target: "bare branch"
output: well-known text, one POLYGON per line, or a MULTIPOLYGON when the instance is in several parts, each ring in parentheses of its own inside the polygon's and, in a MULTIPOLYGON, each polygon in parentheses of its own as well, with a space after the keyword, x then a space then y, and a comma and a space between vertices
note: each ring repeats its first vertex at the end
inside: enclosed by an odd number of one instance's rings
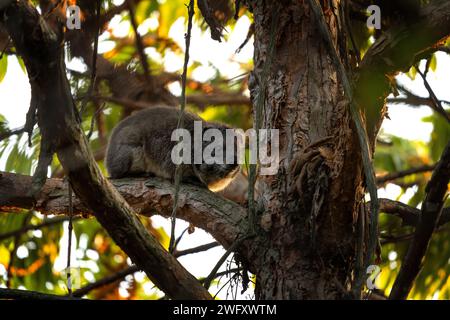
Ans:
POLYGON ((446 147, 442 156, 426 188, 427 193, 423 203, 419 222, 416 228, 415 233, 402 264, 400 271, 395 281, 389 299, 406 299, 413 285, 414 281, 421 270, 423 258, 425 255, 433 233, 440 219, 447 192, 448 185, 450 178, 450 142, 446 147))
POLYGON ((186 255, 202 252, 219 246, 221 245, 217 242, 212 242, 210 243, 209 243, 192 248, 178 251, 176 251, 173 253, 175 257, 180 257, 186 255))
MULTIPOLYGON (((421 215, 421 210, 417 209, 400 202, 388 199, 380 199, 380 211, 385 213, 390 214, 397 216, 402 219, 404 225, 411 226, 415 227, 419 223, 421 215)), ((441 216, 437 225, 439 227, 444 225, 450 222, 450 207, 448 208, 444 208, 441 216)))
POLYGON ((222 34, 224 28, 219 22, 214 15, 214 13, 211 9, 209 5, 208 0, 197 0, 197 4, 206 22, 210 28, 211 32, 211 38, 214 40, 221 42, 222 34))
MULTIPOLYGON (((192 104, 196 105, 201 108, 211 105, 245 105, 250 106, 251 104, 250 100, 248 97, 241 94, 227 93, 219 93, 215 94, 191 94, 186 97, 186 101, 188 104, 192 104)), ((92 99, 101 100, 121 105, 131 110, 139 110, 151 107, 155 105, 144 101, 135 100, 124 98, 120 98, 112 96, 97 96, 92 96, 92 99)))
MULTIPOLYGON (((129 275, 134 273, 140 271, 136 264, 125 269, 111 275, 105 277, 99 280, 89 284, 73 292, 73 297, 82 297, 87 294, 91 291, 106 285, 113 283, 122 279, 129 275)), ((214 247, 219 246, 218 242, 214 242, 193 248, 192 248, 181 251, 175 252, 174 255, 176 258, 186 255, 206 251, 214 247)))
POLYGON ((130 20, 132 25, 136 40, 136 45, 141 62, 144 72, 144 76, 148 84, 151 84, 153 80, 150 76, 150 70, 146 55, 144 50, 145 50, 141 36, 138 31, 138 26, 135 15, 135 7, 134 2, 130 0, 126 0, 125 2, 126 2, 128 8, 130 20))
POLYGON ((441 115, 448 121, 446 122, 450 122, 450 117, 447 113, 443 107, 441 102, 437 97, 434 91, 428 81, 425 74, 421 71, 419 67, 416 67, 417 71, 422 78, 424 83, 424 85, 428 92, 429 92, 430 98, 434 106, 434 110, 441 115))
POLYGON ((10 137, 14 135, 19 135, 25 132, 25 128, 19 128, 17 129, 16 129, 4 132, 0 134, 0 141, 1 141, 10 137))
POLYGON ((25 290, 9 289, 4 289, 0 288, 0 299, 4 299, 25 300, 79 300, 78 298, 74 298, 63 296, 54 295, 41 293, 39 292, 25 290))
MULTIPOLYGON (((36 225, 28 225, 20 229, 5 233, 1 234, 0 235, 0 241, 4 240, 11 237, 22 234, 26 232, 34 230, 38 230, 64 222, 69 220, 69 218, 67 217, 57 217, 55 218, 47 219, 47 220, 40 224, 36 225)), ((80 217, 75 217, 74 216, 73 221, 80 219, 80 217)))
POLYGON ((436 100, 438 101, 433 100, 431 96, 426 98, 427 97, 422 97, 415 94, 410 91, 403 86, 397 83, 397 89, 405 95, 404 97, 388 98, 387 101, 388 103, 397 104, 406 104, 413 107, 423 106, 427 106, 442 116, 446 119, 450 118, 449 117, 448 113, 444 110, 436 106, 443 104, 441 103, 450 104, 450 102, 445 100, 436 100))
POLYGON ((78 297, 80 298, 92 291, 98 288, 102 287, 120 280, 124 278, 129 275, 139 271, 139 268, 135 265, 134 265, 111 275, 105 277, 99 280, 89 284, 79 289, 75 290, 72 294, 73 297, 78 297))
POLYGON ((433 170, 437 166, 435 165, 426 165, 422 166, 405 170, 386 174, 381 176, 376 177, 377 185, 379 186, 383 185, 391 181, 406 177, 407 176, 420 173, 428 172, 433 170))

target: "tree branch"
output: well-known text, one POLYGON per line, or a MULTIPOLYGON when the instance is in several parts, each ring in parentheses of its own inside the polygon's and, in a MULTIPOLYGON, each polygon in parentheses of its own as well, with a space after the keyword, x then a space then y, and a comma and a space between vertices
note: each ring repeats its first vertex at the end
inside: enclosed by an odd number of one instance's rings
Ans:
MULTIPOLYGON (((246 210, 235 203, 211 192, 206 189, 183 184, 180 189, 180 199, 177 217, 207 231, 226 248, 230 246, 238 236, 247 230, 248 224, 246 210)), ((53 178, 47 180, 37 199, 33 199, 28 193, 32 180, 30 176, 4 172, 0 172, 0 212, 16 212, 20 210, 33 208, 43 214, 66 215, 69 207, 67 183, 60 179, 53 178)), ((130 179, 110 180, 117 190, 138 214, 148 216, 159 214, 169 218, 172 212, 174 187, 169 181, 157 178, 136 178, 130 179)), ((79 198, 74 198, 73 204, 74 215, 81 215, 85 217, 93 214, 93 210, 87 208, 79 198)))
MULTIPOLYGON (((0 241, 4 240, 8 238, 16 236, 32 230, 40 230, 40 229, 64 222, 69 220, 69 218, 67 217, 55 217, 57 218, 48 219, 42 223, 37 225, 28 225, 20 229, 5 233, 1 234, 0 235, 0 241)), ((79 219, 79 217, 77 217, 73 218, 73 222, 74 221, 79 219)))
MULTIPOLYGON (((128 275, 132 274, 141 270, 135 265, 134 265, 120 271, 89 284, 73 292, 73 297, 82 297, 87 294, 91 291, 106 285, 113 283, 122 279, 128 275)), ((186 255, 206 251, 214 247, 219 246, 218 242, 213 242, 211 243, 192 248, 181 251, 175 252, 174 255, 176 258, 186 255)))
POLYGON ((434 108, 433 108, 437 113, 441 115, 450 123, 450 117, 448 113, 445 110, 442 105, 442 103, 437 97, 434 91, 428 81, 425 73, 422 72, 419 67, 416 67, 417 71, 422 78, 424 83, 425 88, 426 88, 429 93, 430 99, 432 101, 434 108))
POLYGON ((413 285, 414 281, 421 270, 423 258, 425 255, 433 233, 440 219, 448 188, 448 184, 450 179, 450 143, 448 143, 440 160, 426 188, 427 193, 423 203, 419 222, 416 228, 415 233, 407 252, 398 275, 395 281, 389 299, 406 299, 413 285))
MULTIPOLYGON (((186 98, 186 103, 196 105, 202 108, 209 105, 251 105, 250 99, 245 96, 240 94, 226 93, 222 93, 218 94, 189 94, 186 98)), ((105 101, 118 104, 131 110, 139 110, 152 107, 153 104, 144 101, 140 101, 124 98, 120 98, 113 96, 101 96, 97 95, 92 97, 92 99, 105 101)))
POLYGON ((71 297, 48 294, 32 291, 25 290, 9 289, 4 289, 0 288, 0 299, 4 299, 25 300, 81 300, 77 298, 71 298, 71 297))
MULTIPOLYGON (((420 221, 421 213, 419 209, 412 207, 400 202, 388 199, 380 199, 380 211, 385 213, 394 215, 402 219, 404 225, 416 227, 420 221)), ((444 208, 441 216, 437 225, 439 227, 444 225, 450 222, 450 207, 448 208, 444 208)))
POLYGON ((211 32, 211 38, 214 40, 221 42, 222 34, 224 28, 216 18, 214 15, 214 13, 209 6, 208 0, 198 0, 197 3, 198 7, 200 10, 206 22, 210 28, 211 32))
POLYGON ((135 5, 133 1, 129 0, 125 0, 128 8, 130 20, 135 36, 137 50, 140 58, 144 73, 144 76, 148 84, 152 84, 153 80, 150 76, 150 70, 146 55, 144 50, 145 50, 143 43, 142 38, 138 30, 138 24, 136 20, 135 13, 135 5))
POLYGON ((409 90, 402 86, 397 83, 397 89, 405 95, 404 97, 394 98, 388 98, 387 101, 388 103, 397 104, 402 104, 400 103, 406 104, 410 106, 416 107, 421 106, 427 106, 442 116, 447 120, 449 116, 446 111, 441 109, 437 107, 437 104, 441 105, 443 103, 450 104, 450 102, 445 100, 439 100, 436 104, 433 100, 431 96, 426 98, 417 95, 413 93, 409 90))
POLYGON ((433 170, 437 166, 435 165, 426 165, 422 166, 405 170, 386 174, 384 175, 379 176, 376 178, 377 184, 378 186, 383 185, 391 181, 406 177, 407 176, 420 173, 428 172, 433 170))

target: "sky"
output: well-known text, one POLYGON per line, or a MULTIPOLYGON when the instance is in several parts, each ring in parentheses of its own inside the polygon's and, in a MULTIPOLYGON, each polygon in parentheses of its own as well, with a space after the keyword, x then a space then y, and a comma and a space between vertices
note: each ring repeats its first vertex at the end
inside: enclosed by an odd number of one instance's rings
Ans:
MULTIPOLYGON (((242 74, 239 62, 249 62, 253 54, 252 41, 238 54, 234 52, 245 39, 250 22, 247 17, 243 17, 238 22, 235 28, 228 33, 228 40, 221 43, 211 40, 209 31, 203 32, 198 28, 193 29, 191 49, 191 61, 200 61, 204 64, 192 74, 193 78, 199 81, 207 81, 213 77, 215 72, 213 66, 219 69, 222 74, 229 78, 233 78, 242 74)), ((0 112, 8 120, 10 129, 23 126, 30 99, 30 88, 27 76, 23 71, 15 58, 11 56, 8 60, 8 70, 4 79, 0 84, 0 99, 1 103, 0 112)), ((389 118, 384 121, 382 129, 383 133, 392 134, 406 139, 428 141, 432 128, 431 124, 422 122, 422 118, 432 114, 428 107, 413 108, 401 105, 394 105, 389 107, 389 118)), ((204 253, 182 257, 179 260, 190 272, 199 277, 206 277, 225 251, 221 248, 214 248, 204 253)), ((450 100, 450 91, 448 87, 450 80, 450 59, 447 55, 437 53, 437 71, 429 73, 428 80, 440 99, 450 100)), ((87 278, 93 278, 96 268, 96 258, 95 253, 82 251, 82 244, 74 242, 73 261, 80 266, 90 269, 91 274, 86 274, 87 278), (80 265, 80 257, 84 254, 89 255, 93 263, 89 265, 80 265)), ((163 58, 154 49, 146 51, 150 58, 163 63, 167 71, 174 72, 181 72, 184 57, 173 54, 168 54, 163 58)), ((203 231, 197 228, 193 234, 187 235, 180 244, 179 249, 185 249, 210 242, 215 240, 203 231)), ((414 81, 404 75, 397 77, 401 83, 415 93, 422 96, 429 96, 419 76, 414 81)), ((184 49, 184 38, 185 26, 184 19, 178 19, 171 28, 169 35, 184 49)), ((115 36, 122 36, 128 33, 130 28, 127 22, 121 22, 119 16, 112 20, 111 27, 115 36)), ((379 191, 379 197, 395 198, 400 192, 399 188, 389 184, 385 189, 379 191)), ((66 245, 62 245, 60 255, 55 264, 54 269, 59 271, 64 268, 67 254, 66 245)), ((150 17, 141 26, 139 31, 144 32, 157 27, 157 17, 150 17)), ((170 226, 169 220, 159 217, 152 218, 155 227, 163 227, 169 234, 170 226)), ((110 42, 106 41, 108 34, 101 35, 99 49, 101 53, 112 49, 110 42)), ((83 71, 86 67, 79 61, 75 60, 67 64, 69 68, 83 71)), ((177 225, 176 231, 178 235, 189 225, 181 220, 177 225)), ((173 84, 170 88, 175 95, 181 91, 179 84, 173 84)), ((4 170, 6 158, 4 155, 0 160, 0 170, 4 170)), ((407 192, 401 200, 405 201, 411 196, 412 192, 407 192)), ((67 243, 67 232, 61 239, 62 244, 67 243)), ((219 294, 219 298, 226 298, 226 290, 219 294)), ((144 280, 143 274, 139 273, 135 278, 144 280)), ((147 286, 146 291, 152 292, 152 286, 147 286)), ((125 286, 120 293, 126 295, 125 286)), ((248 298, 247 294, 237 296, 243 298, 248 298)), ((210 291, 215 294, 217 288, 210 291)), ((26 254, 22 249, 22 256, 26 254)))

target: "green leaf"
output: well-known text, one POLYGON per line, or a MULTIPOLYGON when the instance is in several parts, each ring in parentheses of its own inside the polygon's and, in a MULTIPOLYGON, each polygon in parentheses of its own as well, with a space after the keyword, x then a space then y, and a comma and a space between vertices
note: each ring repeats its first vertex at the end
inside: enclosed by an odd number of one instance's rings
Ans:
POLYGON ((6 75, 8 63, 8 57, 7 55, 3 55, 3 56, 0 60, 0 83, 1 83, 6 75))
POLYGON ((415 80, 417 73, 417 71, 415 67, 413 67, 415 66, 411 67, 409 71, 405 74, 412 80, 415 80))
POLYGON ((429 65, 430 71, 431 69, 434 73, 436 71, 437 67, 437 59, 435 54, 434 53, 431 57, 429 65))

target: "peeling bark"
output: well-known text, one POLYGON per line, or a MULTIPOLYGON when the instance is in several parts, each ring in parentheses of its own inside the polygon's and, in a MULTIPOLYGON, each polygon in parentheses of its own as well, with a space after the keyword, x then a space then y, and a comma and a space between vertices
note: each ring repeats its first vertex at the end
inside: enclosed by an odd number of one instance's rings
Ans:
MULTIPOLYGON (((263 1, 247 0, 247 4, 254 16, 255 28, 254 70, 249 83, 253 105, 260 95, 265 95, 263 128, 275 128, 280 130, 280 170, 277 175, 259 177, 260 196, 258 206, 264 214, 261 218, 263 230, 253 259, 258 259, 257 284, 257 299, 338 299, 346 297, 355 271, 355 251, 358 243, 368 239, 358 239, 356 223, 364 194, 364 183, 359 145, 350 116, 348 103, 342 95, 342 89, 330 58, 306 1, 263 1), (280 16, 276 32, 276 47, 274 57, 270 57, 271 21, 277 9, 280 16), (264 79, 264 65, 272 60, 268 78, 264 79), (263 87, 268 88, 266 92, 260 92, 263 87)), ((404 21, 391 30, 387 30, 367 52, 355 78, 355 98, 364 113, 372 152, 377 132, 385 113, 385 99, 391 90, 390 79, 400 71, 408 69, 426 50, 447 38, 450 33, 450 1, 436 1, 421 10, 419 18, 411 26, 404 21)), ((338 52, 346 54, 345 35, 340 34, 342 28, 339 24, 339 1, 321 1, 328 26, 338 52)))
MULTIPOLYGON (((272 12, 280 10, 280 21, 276 33, 276 51, 268 78, 263 128, 275 128, 280 130, 280 169, 277 175, 259 177, 261 193, 258 202, 265 212, 263 219, 271 223, 255 257, 261 266, 257 274, 257 298, 262 299, 334 299, 343 298, 351 276, 355 241, 354 224, 356 211, 363 194, 361 166, 357 140, 353 128, 348 106, 344 100, 338 79, 325 45, 322 41, 307 3, 302 1, 284 1, 283 7, 272 1, 248 1, 253 11, 255 22, 255 69, 252 74, 251 88, 252 100, 262 93, 258 91, 263 80, 261 74, 267 59, 272 12)), ((326 8, 329 27, 337 45, 338 24, 331 8, 326 8)))
MULTIPOLYGON (((233 202, 217 195, 206 189, 190 185, 182 184, 180 188, 180 196, 177 217, 186 221, 208 232, 226 248, 230 246, 236 239, 248 229, 247 215, 245 209, 233 202)), ((48 179, 37 198, 33 199, 28 193, 31 185, 32 177, 12 173, 0 172, 0 212, 15 212, 26 209, 33 209, 43 214, 50 215, 67 215, 69 203, 67 183, 60 179, 48 179)), ((157 214, 167 217, 172 215, 174 187, 169 181, 157 178, 137 178, 131 179, 110 180, 121 195, 133 209, 135 213, 145 216, 151 216, 157 214)), ((73 200, 73 211, 75 215, 90 216, 95 214, 84 203, 76 196, 73 200)), ((246 256, 243 250, 241 255, 246 256)))

